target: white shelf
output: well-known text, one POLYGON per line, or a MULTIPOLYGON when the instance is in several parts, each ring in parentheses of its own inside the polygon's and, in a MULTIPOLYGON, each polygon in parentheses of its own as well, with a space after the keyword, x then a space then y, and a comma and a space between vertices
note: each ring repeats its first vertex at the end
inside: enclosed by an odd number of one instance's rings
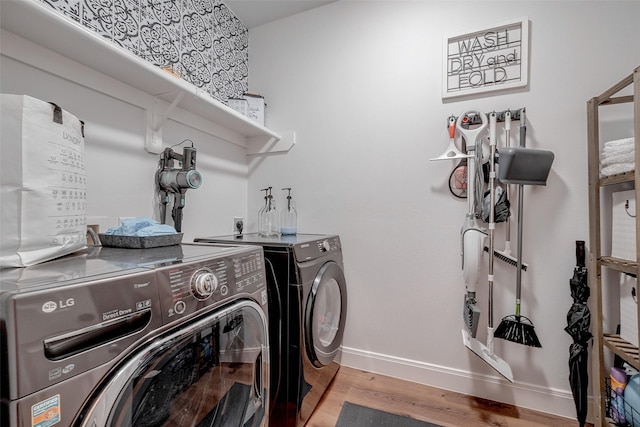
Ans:
MULTIPOLYGON (((2 29, 121 82, 131 86, 162 102, 153 102, 149 123, 153 127, 161 127, 166 116, 171 117, 173 107, 179 107, 225 129, 229 130, 240 136, 239 144, 247 148, 249 154, 279 151, 288 151, 295 142, 295 136, 280 142, 281 135, 251 120, 215 99, 203 90, 196 87, 190 83, 170 75, 125 49, 112 43, 82 26, 78 23, 35 0, 0 1, 0 20, 2 29)), ((23 55, 17 49, 13 49, 16 55, 23 55)), ((3 54, 7 54, 7 50, 3 45, 3 54)))

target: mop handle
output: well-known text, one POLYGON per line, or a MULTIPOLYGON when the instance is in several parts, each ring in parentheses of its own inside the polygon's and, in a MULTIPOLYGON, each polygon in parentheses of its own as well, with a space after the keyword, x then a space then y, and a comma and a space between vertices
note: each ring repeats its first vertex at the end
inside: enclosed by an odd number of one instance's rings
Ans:
MULTIPOLYGON (((505 133, 505 144, 506 148, 510 148, 511 126, 511 113, 508 109, 505 113, 504 125, 505 133)), ((511 231, 511 225, 510 214, 506 220, 505 241, 508 242, 509 247, 505 247, 505 250, 511 250, 510 245, 511 237, 510 239, 511 231)), ((507 200, 511 200, 510 193, 510 188, 509 184, 505 184, 505 188, 506 196, 507 200)))
POLYGON ((475 153, 476 146, 472 144, 467 146, 467 153, 469 154, 469 158, 467 164, 467 191, 468 213, 469 216, 474 216, 475 198, 475 193, 471 190, 475 181, 475 168, 476 164, 475 153))
POLYGON ((494 259, 493 255, 494 251, 495 208, 495 169, 496 135, 496 124, 497 120, 496 113, 492 112, 489 116, 490 142, 490 157, 489 161, 490 169, 489 177, 490 197, 489 232, 489 252, 488 285, 489 298, 488 305, 488 327, 493 329, 493 297, 494 271, 494 259))
POLYGON ((526 144, 526 115, 524 107, 521 111, 520 116, 520 128, 519 126, 520 134, 520 146, 521 148, 525 148, 526 144))
POLYGON ((523 186, 521 183, 518 187, 518 228, 517 232, 518 236, 517 250, 516 295, 516 312, 515 314, 518 318, 520 315, 521 294, 522 266, 522 242, 523 228, 522 224, 523 218, 523 186))
MULTIPOLYGON (((518 184, 518 228, 517 259, 516 305, 516 317, 520 316, 521 297, 522 253, 523 220, 523 184, 518 184)), ((525 148, 526 130, 526 120, 525 109, 523 108, 520 115, 520 147, 525 148)))

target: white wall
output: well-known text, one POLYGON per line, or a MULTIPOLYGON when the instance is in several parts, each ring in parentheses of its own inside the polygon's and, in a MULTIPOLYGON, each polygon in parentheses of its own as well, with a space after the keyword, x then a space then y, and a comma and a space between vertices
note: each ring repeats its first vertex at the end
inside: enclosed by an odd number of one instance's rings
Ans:
MULTIPOLYGON (((569 389, 567 361, 570 338, 563 330, 571 301, 568 282, 575 264, 575 240, 588 240, 586 125, 586 101, 614 84, 640 64, 637 25, 640 2, 529 2, 341 1, 250 30, 250 90, 262 93, 268 102, 267 125, 274 129, 296 129, 298 144, 287 154, 251 160, 248 187, 248 217, 254 219, 261 202, 259 189, 269 185, 277 189, 290 185, 299 210, 299 232, 338 233, 342 238, 349 293, 348 316, 342 359, 344 364, 574 418, 575 411, 569 389), (459 234, 467 207, 448 193, 447 182, 453 163, 428 161, 443 152, 447 144, 446 119, 472 108, 486 111, 527 107, 528 146, 553 150, 556 159, 546 187, 526 187, 524 201, 524 260, 530 268, 523 276, 523 314, 531 318, 544 348, 535 349, 497 339, 495 351, 511 365, 516 380, 512 386, 461 344, 463 283, 460 267, 459 234), (525 16, 530 20, 530 84, 524 89, 444 102, 441 98, 442 38, 498 24, 525 16)), ((495 324, 514 311, 515 268, 496 263, 495 324)), ((486 284, 482 283, 480 301, 483 311, 478 339, 486 340, 486 284)), ((498 226, 497 248, 502 250, 504 226, 498 226)), ((624 132, 631 132, 631 121, 623 121, 624 132)))
MULTIPOLYGON (((89 222, 100 224, 102 232, 108 227, 118 225, 118 217, 145 216, 153 217, 154 213, 155 176, 159 155, 151 154, 144 150, 146 113, 143 109, 14 60, 3 55, 0 64, 0 92, 6 93, 24 94, 56 103, 85 122, 85 161, 87 180, 87 211, 89 222)), ((203 176, 203 185, 198 189, 187 191, 182 228, 185 243, 197 236, 231 234, 233 216, 246 216, 248 167, 245 149, 169 119, 163 128, 164 147, 177 144, 186 139, 192 140, 197 150, 197 168, 203 176)), ((125 89, 133 99, 138 91, 98 74, 92 75, 94 84, 103 88, 113 87, 113 94, 125 89)), ((78 65, 58 56, 56 60, 58 68, 75 70, 78 65)), ((26 47, 38 52, 41 48, 23 40, 26 47)), ((150 105, 150 99, 140 99, 139 105, 150 105)), ((182 154, 182 145, 173 149, 182 154)), ((170 209, 166 219, 172 224, 170 209)))

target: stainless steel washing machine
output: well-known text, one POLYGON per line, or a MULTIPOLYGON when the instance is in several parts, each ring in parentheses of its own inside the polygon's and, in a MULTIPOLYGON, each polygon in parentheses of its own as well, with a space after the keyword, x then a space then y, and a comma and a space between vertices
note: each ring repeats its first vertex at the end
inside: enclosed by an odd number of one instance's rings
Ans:
POLYGON ((91 248, 69 256, 28 268, 0 270, 0 348, 2 352, 0 384, 0 424, 13 427, 94 426, 268 426, 269 388, 268 309, 263 253, 261 248, 223 245, 184 245, 152 249, 91 248))
POLYGON ((244 234, 241 239, 236 236, 205 237, 195 239, 196 242, 226 243, 258 245, 264 249, 269 297, 272 351, 271 360, 281 362, 278 373, 276 364, 272 363, 272 394, 275 404, 270 415, 271 425, 275 427, 304 426, 339 369, 339 364, 334 360, 342 344, 347 308, 347 293, 340 237, 335 235, 300 234, 292 236, 264 237, 254 234, 244 234))

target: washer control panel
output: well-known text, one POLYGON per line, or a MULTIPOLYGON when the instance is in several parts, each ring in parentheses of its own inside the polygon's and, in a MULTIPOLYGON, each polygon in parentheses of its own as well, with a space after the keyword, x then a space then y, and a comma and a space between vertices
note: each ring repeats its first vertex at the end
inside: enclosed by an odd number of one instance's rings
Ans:
MULTIPOLYGON (((260 289, 266 294, 266 279, 263 254, 261 248, 245 247, 240 253, 224 257, 172 265, 157 271, 158 283, 164 325, 170 323, 208 307, 223 304, 242 294, 260 294, 260 289)), ((266 303, 266 298, 258 298, 254 295, 260 304, 266 303)))

